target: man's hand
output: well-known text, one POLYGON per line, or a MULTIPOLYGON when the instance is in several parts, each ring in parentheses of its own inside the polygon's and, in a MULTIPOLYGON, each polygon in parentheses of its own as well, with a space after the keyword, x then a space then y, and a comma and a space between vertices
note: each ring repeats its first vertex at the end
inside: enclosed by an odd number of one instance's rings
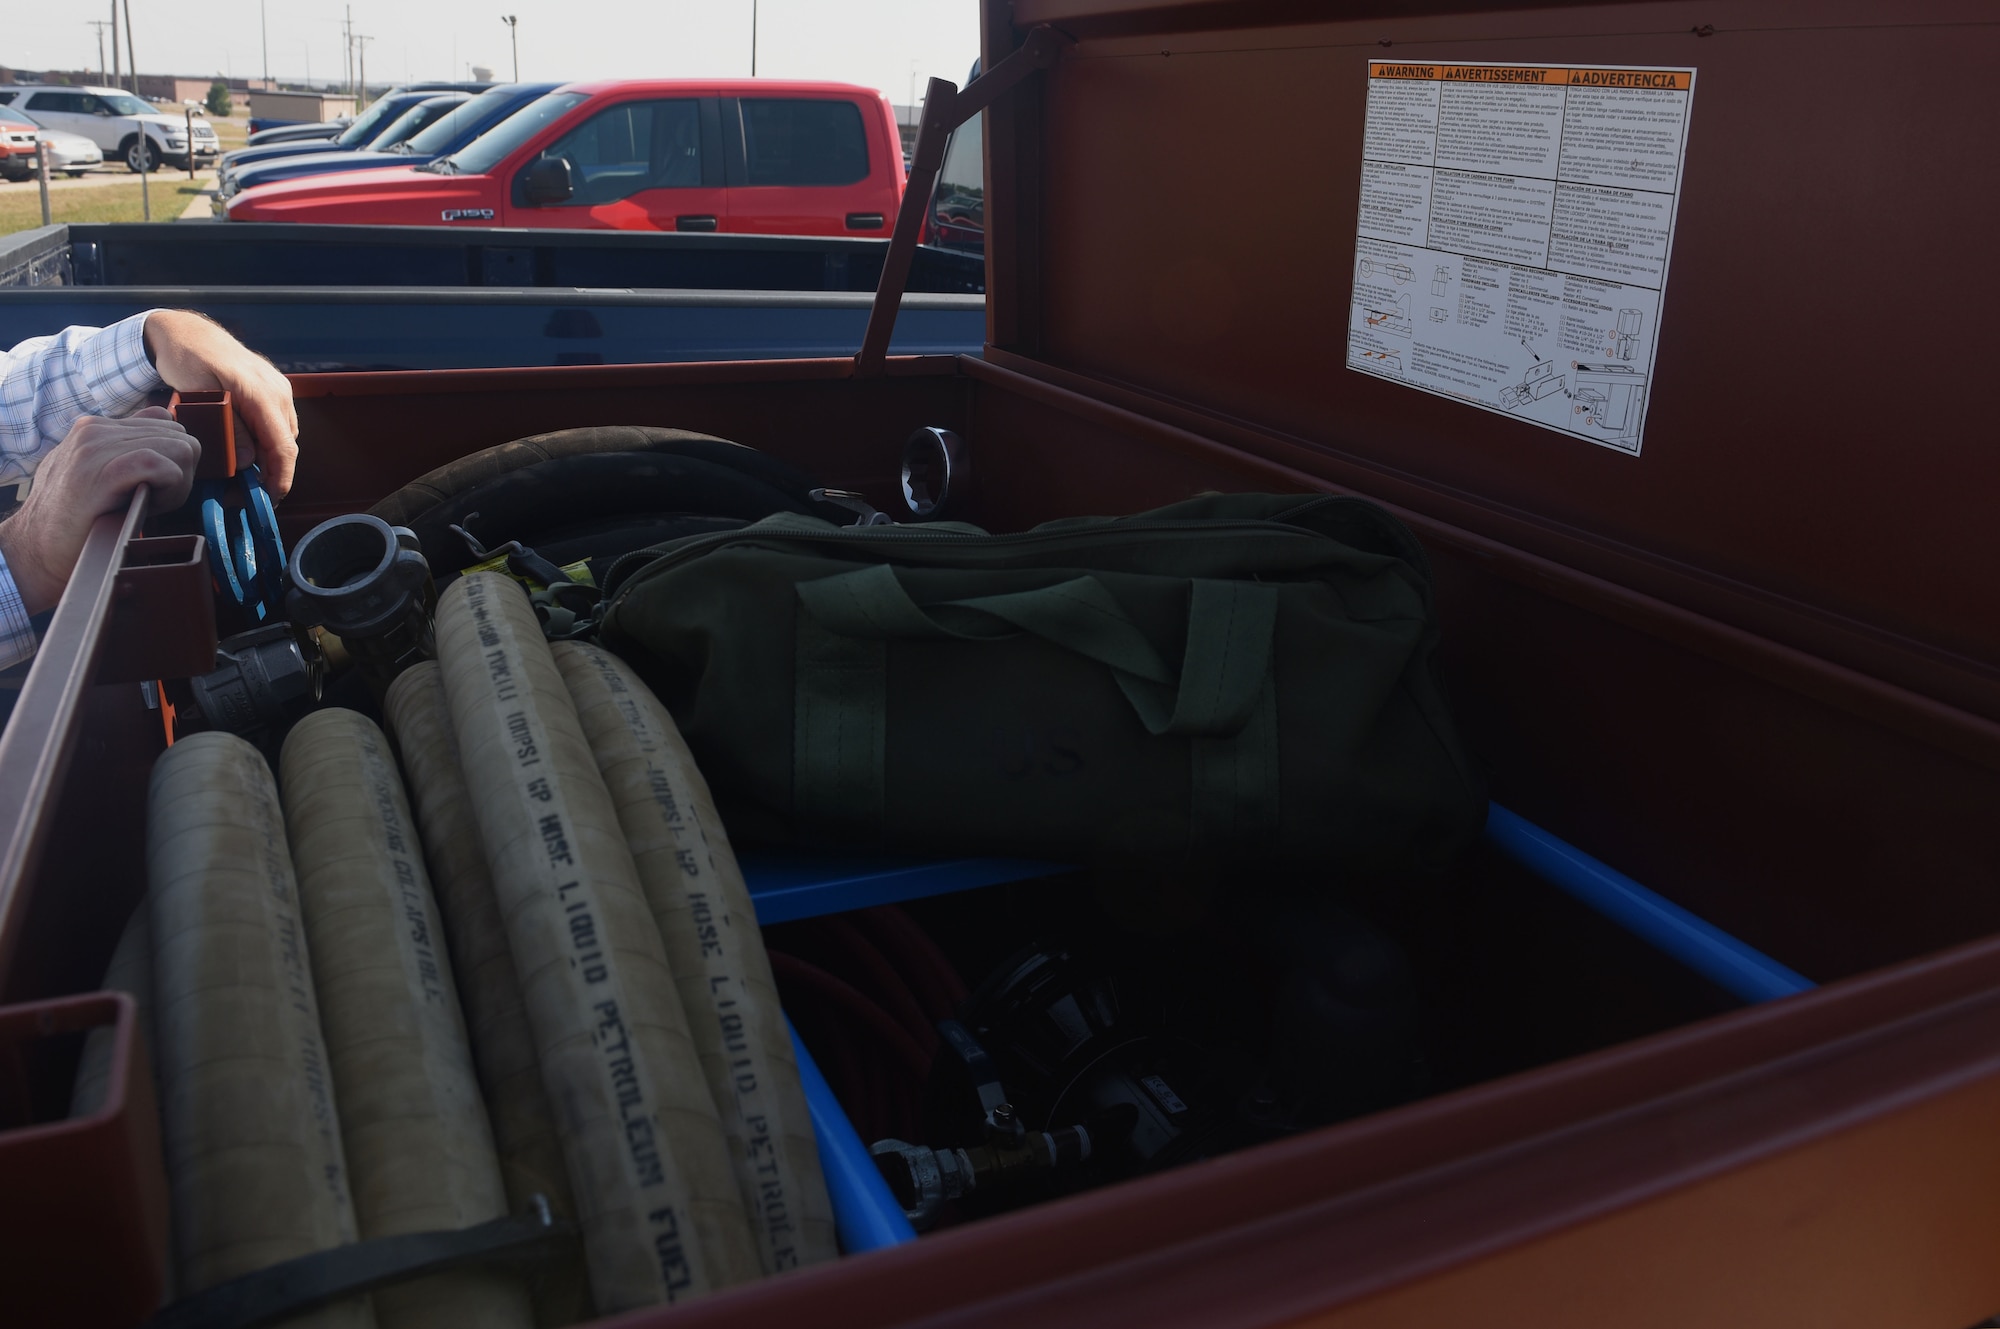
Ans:
POLYGON ((255 436, 256 456, 264 483, 275 497, 282 498, 291 488, 296 463, 298 422, 289 381, 269 361, 249 350, 212 321, 188 311, 158 310, 148 316, 144 330, 145 342, 164 383, 179 391, 225 390, 231 393, 235 409, 255 436))
POLYGON ((135 488, 148 484, 155 492, 153 512, 178 508, 189 496, 201 446, 163 408, 149 407, 124 420, 85 415, 74 422, 65 437, 41 462, 22 508, 0 525, 0 551, 30 615, 55 606, 68 582, 96 516, 125 509, 135 488))

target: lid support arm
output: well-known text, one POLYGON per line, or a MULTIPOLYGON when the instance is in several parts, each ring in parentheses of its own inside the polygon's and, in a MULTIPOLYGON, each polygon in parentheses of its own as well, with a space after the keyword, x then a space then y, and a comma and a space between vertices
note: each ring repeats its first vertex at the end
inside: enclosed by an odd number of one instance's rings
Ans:
POLYGON ((910 172, 855 369, 857 378, 881 375, 917 245, 950 134, 1037 70, 1052 66, 1065 43, 1056 31, 1045 25, 1033 29, 1021 46, 960 91, 950 80, 929 79, 910 172))

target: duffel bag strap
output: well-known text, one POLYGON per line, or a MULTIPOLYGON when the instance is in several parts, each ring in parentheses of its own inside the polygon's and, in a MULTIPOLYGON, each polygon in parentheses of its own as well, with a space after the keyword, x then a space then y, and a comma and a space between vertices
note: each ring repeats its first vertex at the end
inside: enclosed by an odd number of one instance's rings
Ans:
POLYGON ((899 639, 1000 640, 1027 633, 1108 667, 1148 733, 1193 740, 1193 840, 1199 843, 1276 824, 1277 742, 1271 656, 1278 603, 1277 588, 1256 583, 1192 578, 1184 659, 1177 679, 1100 579, 1086 575, 1036 590, 955 600, 925 607, 913 601, 889 564, 796 584, 801 604, 796 663, 794 778, 797 804, 872 830, 880 826, 883 805, 886 710, 886 642, 899 639))

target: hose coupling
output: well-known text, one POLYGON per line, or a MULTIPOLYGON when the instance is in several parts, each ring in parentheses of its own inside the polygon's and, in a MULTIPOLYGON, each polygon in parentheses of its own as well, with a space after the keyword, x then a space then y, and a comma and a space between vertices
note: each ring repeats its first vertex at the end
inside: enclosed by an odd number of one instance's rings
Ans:
POLYGON ((310 530, 296 545, 286 572, 288 616, 297 628, 322 627, 337 636, 379 697, 403 669, 435 655, 434 636, 435 590, 416 533, 364 513, 332 518, 310 530))
POLYGON ((935 1149, 894 1139, 878 1140, 869 1151, 913 1227, 922 1232, 934 1224, 943 1205, 986 1185, 1007 1184, 1033 1174, 1078 1168, 1092 1156, 1090 1135, 1082 1125, 1032 1132, 1024 1130, 1012 1105, 1002 1103, 989 1116, 987 1142, 968 1148, 935 1149))
POLYGON ((309 638, 303 641, 289 623, 278 623, 227 638, 218 647, 215 668, 208 674, 190 678, 187 682, 203 719, 214 728, 245 736, 284 724, 320 698, 322 666, 320 654, 309 638))

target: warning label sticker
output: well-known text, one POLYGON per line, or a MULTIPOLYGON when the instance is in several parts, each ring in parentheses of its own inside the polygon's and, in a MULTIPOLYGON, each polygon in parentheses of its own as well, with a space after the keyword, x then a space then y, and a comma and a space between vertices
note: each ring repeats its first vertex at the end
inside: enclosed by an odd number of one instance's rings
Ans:
POLYGON ((1374 62, 1370 64, 1347 364, 1353 369, 1522 419, 1637 456, 1640 452, 1682 171, 1695 70, 1374 62))

